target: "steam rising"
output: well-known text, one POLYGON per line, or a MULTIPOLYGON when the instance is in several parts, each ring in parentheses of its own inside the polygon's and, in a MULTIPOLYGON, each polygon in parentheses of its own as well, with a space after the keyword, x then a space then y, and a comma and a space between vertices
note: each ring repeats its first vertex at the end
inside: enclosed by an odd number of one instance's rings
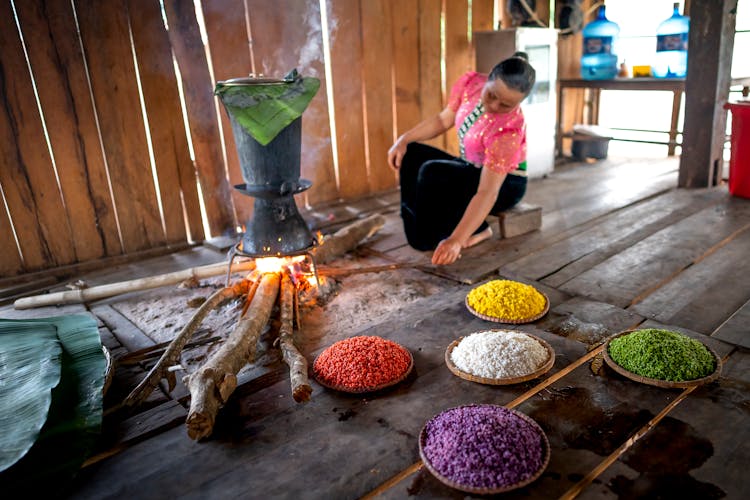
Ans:
MULTIPOLYGON (((283 46, 275 51, 271 60, 263 60, 263 73, 270 76, 276 73, 284 72, 296 67, 301 75, 323 78, 323 40, 321 16, 322 12, 319 3, 309 1, 305 3, 305 9, 298 11, 296 15, 289 13, 294 19, 293 24, 300 27, 305 33, 305 43, 299 50, 298 55, 283 46)), ((331 15, 331 0, 326 0, 326 7, 327 23, 329 40, 332 42, 337 30, 338 22, 336 18, 331 15)))

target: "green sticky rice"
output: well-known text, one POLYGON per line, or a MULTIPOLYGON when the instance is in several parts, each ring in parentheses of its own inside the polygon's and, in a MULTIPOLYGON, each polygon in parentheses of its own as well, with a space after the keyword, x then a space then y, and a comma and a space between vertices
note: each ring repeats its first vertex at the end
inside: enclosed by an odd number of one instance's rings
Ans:
POLYGON ((642 329, 616 338, 611 341, 608 348, 608 353, 612 360, 622 367, 631 372, 644 377, 674 382, 694 380, 708 376, 715 370, 716 364, 714 357, 708 349, 700 342, 682 334, 666 330, 656 329, 642 329))

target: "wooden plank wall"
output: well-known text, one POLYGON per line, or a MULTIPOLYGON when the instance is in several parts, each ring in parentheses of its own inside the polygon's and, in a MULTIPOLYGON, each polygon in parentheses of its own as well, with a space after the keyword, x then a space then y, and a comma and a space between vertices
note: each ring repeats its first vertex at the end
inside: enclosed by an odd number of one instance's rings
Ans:
MULTIPOLYGON (((3 105, 0 111, 0 192, 3 202, 0 206, 0 280, 101 261, 102 265, 141 252, 198 242, 210 237, 233 234, 252 215, 252 199, 238 193, 232 186, 243 182, 233 138, 226 113, 212 94, 215 81, 257 73, 280 77, 295 66, 304 75, 320 78, 322 86, 303 116, 302 177, 312 181, 312 188, 296 198, 300 207, 310 208, 396 189, 398 176, 386 166, 387 150, 399 134, 443 108, 452 83, 473 65, 470 31, 492 29, 494 15, 505 3, 497 0, 281 0, 114 0, 108 1, 0 0, 0 77, 3 105)), ((430 143, 455 150, 455 140, 438 137, 430 143)))

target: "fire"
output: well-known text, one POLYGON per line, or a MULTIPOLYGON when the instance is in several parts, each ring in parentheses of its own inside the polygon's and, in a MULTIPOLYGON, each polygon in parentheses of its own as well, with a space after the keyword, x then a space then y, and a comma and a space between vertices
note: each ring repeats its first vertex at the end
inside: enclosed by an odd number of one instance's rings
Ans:
POLYGON ((298 291, 317 289, 325 282, 324 278, 317 275, 314 262, 305 255, 287 257, 267 257, 255 259, 255 269, 253 273, 256 276, 266 273, 287 273, 291 278, 298 291))
POLYGON ((255 259, 256 269, 261 273, 265 273, 282 272, 285 268, 289 268, 296 263, 301 262, 305 260, 305 256, 295 256, 293 257, 268 257, 255 259))
POLYGON ((265 258, 260 258, 256 259, 256 269, 261 273, 268 273, 281 272, 283 268, 286 263, 286 259, 279 258, 275 257, 269 257, 265 258))

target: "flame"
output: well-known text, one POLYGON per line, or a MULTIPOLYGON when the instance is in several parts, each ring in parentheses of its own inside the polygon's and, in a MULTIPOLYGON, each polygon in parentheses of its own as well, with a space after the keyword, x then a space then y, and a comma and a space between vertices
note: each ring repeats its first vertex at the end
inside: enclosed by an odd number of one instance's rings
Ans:
POLYGON ((322 244, 324 240, 324 237, 321 231, 317 231, 316 236, 318 244, 322 244))
POLYGON ((256 268, 259 272, 264 273, 268 273, 281 272, 286 263, 285 259, 274 257, 268 257, 266 258, 262 258, 256 259, 256 268))
POLYGON ((306 256, 302 255, 301 256, 287 257, 268 257, 255 259, 256 269, 261 273, 271 273, 284 271, 282 270, 304 260, 306 256))

